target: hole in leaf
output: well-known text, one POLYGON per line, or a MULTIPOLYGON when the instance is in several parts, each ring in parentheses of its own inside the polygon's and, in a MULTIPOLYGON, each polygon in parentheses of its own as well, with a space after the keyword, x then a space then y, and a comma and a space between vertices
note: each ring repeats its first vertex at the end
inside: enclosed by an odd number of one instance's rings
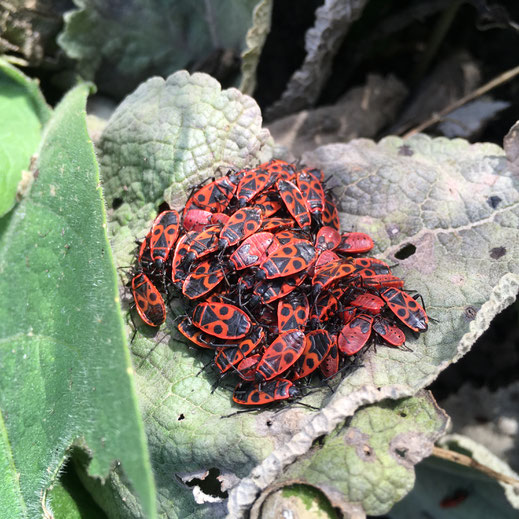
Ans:
POLYGON ((417 247, 412 244, 405 244, 399 251, 395 253, 395 258, 402 260, 406 259, 412 255, 416 252, 416 248, 417 247))
POLYGON ((116 210, 117 209, 123 204, 123 199, 121 198, 114 198, 112 202, 112 209, 116 210))
POLYGON ((184 414, 181 413, 178 417, 178 419, 176 420, 180 421, 184 419, 185 418, 184 414))
POLYGON ((267 420, 266 423, 267 427, 271 427, 273 424, 274 423, 270 420, 267 420))
POLYGON ((164 202, 161 203, 158 208, 158 214, 162 213, 164 211, 170 210, 170 207, 168 203, 164 201, 164 202))
POLYGON ((325 441, 326 435, 322 435, 318 437, 313 441, 312 446, 323 446, 325 441))
POLYGON ((499 196, 493 195, 487 199, 487 203, 490 204, 488 205, 494 209, 497 208, 497 207, 502 200, 499 196))
POLYGON ((204 493, 204 494, 223 499, 228 497, 228 492, 221 489, 221 482, 217 479, 220 474, 219 469, 215 468, 210 468, 205 478, 201 479, 197 478, 193 478, 193 479, 184 483, 190 487, 198 486, 204 493))
POLYGON ((467 320, 473 320, 476 316, 478 310, 473 306, 469 305, 464 310, 465 318, 466 316, 467 320))
POLYGON ((505 255, 507 251, 505 247, 495 247, 490 250, 490 257, 493 259, 498 259, 505 255))
POLYGON ((400 416, 404 418, 407 417, 407 413, 403 411, 402 410, 399 414, 400 416))
POLYGON ((403 448, 396 448, 395 450, 396 454, 402 458, 405 458, 407 453, 407 449, 403 448))

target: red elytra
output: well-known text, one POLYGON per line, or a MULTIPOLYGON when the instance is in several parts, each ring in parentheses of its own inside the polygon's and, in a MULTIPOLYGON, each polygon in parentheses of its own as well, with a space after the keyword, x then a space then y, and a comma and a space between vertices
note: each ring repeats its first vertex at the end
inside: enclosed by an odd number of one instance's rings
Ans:
POLYGON ((263 218, 267 218, 273 215, 279 211, 283 206, 282 202, 279 200, 279 196, 275 192, 267 191, 256 197, 253 201, 253 207, 256 207, 260 209, 263 218))
POLYGON ((272 184, 276 181, 281 179, 291 181, 295 180, 296 174, 296 170, 294 165, 278 159, 273 159, 267 163, 263 165, 265 170, 269 173, 272 179, 272 184))
POLYGON ((214 363, 221 373, 225 373, 230 370, 233 366, 237 366, 244 358, 242 352, 236 347, 222 347, 219 348, 214 360, 214 363))
POLYGON ((189 318, 185 317, 177 326, 177 328, 183 336, 198 346, 207 349, 214 349, 215 347, 210 342, 212 338, 196 327, 191 323, 189 318))
POLYGON ((258 279, 264 277, 271 279, 293 275, 311 266, 314 262, 316 258, 316 252, 314 247, 308 240, 294 240, 293 242, 278 248, 271 254, 269 253, 265 261, 260 264, 260 269, 257 274, 258 279))
POLYGON ((313 277, 317 272, 319 270, 326 265, 332 262, 340 259, 340 257, 332 251, 326 250, 319 254, 317 259, 313 267, 313 271, 309 271, 309 276, 313 277))
POLYGON ((225 339, 238 339, 244 337, 249 331, 251 327, 251 323, 250 319, 244 311, 234 305, 225 303, 208 303, 204 302, 197 305, 193 311, 192 320, 193 324, 210 335, 225 339))
POLYGON ((223 225, 228 222, 229 216, 224 213, 212 213, 205 210, 194 208, 184 212, 183 221, 183 227, 186 232, 193 231, 201 231, 209 225, 221 223, 223 225))
POLYGON ((236 269, 239 270, 253 266, 258 264, 266 259, 266 254, 274 239, 274 234, 267 232, 258 232, 248 237, 230 256, 230 260, 236 269))
POLYGON ((141 243, 139 248, 138 259, 138 263, 141 265, 148 265, 152 262, 151 253, 149 245, 150 245, 151 229, 141 243))
POLYGON ((340 242, 336 250, 339 252, 350 254, 365 253, 372 249, 374 245, 374 243, 370 236, 364 233, 358 232, 345 232, 347 233, 342 233, 340 242))
MULTIPOLYGON (((263 280, 257 283, 254 287, 252 297, 257 299, 257 302, 261 301, 264 305, 270 303, 287 295, 297 288, 297 286, 301 285, 307 276, 307 272, 303 271, 292 276, 270 280, 263 280)), ((254 306, 254 304, 251 297, 251 306, 254 306)))
POLYGON ((337 208, 335 204, 328 196, 325 200, 325 206, 324 210, 322 214, 322 224, 326 226, 330 226, 340 232, 340 225, 338 213, 337 208))
POLYGON ((247 171, 240 181, 237 188, 236 195, 239 207, 244 207, 247 203, 249 201, 270 185, 272 181, 271 176, 265 168, 270 164, 268 162, 247 171))
POLYGON ((302 170, 297 173, 296 182, 299 189, 303 197, 304 202, 310 213, 321 216, 325 206, 325 194, 321 182, 307 171, 302 170))
POLYGON ((213 258, 203 261, 197 265, 195 269, 188 275, 184 281, 182 288, 182 292, 188 299, 196 299, 205 295, 216 287, 225 277, 228 267, 224 264, 215 262, 213 258))
POLYGON ((279 302, 277 310, 277 320, 279 333, 281 333, 296 330, 304 331, 309 317, 309 304, 307 296, 302 292, 293 292, 279 302))
POLYGON ((397 326, 393 324, 386 319, 381 316, 375 316, 372 327, 373 329, 384 341, 393 346, 400 347, 405 343, 406 337, 403 331, 397 326))
POLYGON ((275 184, 288 211, 297 223, 298 226, 305 231, 310 231, 311 225, 311 217, 303 196, 297 186, 292 182, 284 180, 280 180, 275 184))
POLYGON ((259 384, 252 382, 243 382, 237 385, 233 394, 233 401, 242 405, 263 405, 278 401, 285 400, 299 396, 299 391, 290 380, 280 378, 264 383, 259 384))
POLYGON ((218 250, 219 238, 221 228, 220 224, 208 225, 204 230, 199 233, 195 233, 195 236, 189 245, 187 255, 186 253, 182 262, 184 266, 190 266, 194 260, 204 257, 218 250))
POLYGON ((396 276, 389 274, 376 274, 369 277, 364 277, 362 280, 362 285, 366 287, 377 288, 377 289, 386 288, 392 287, 401 289, 404 285, 404 281, 396 276))
POLYGON ((321 323, 326 321, 337 313, 339 309, 339 302, 338 300, 331 291, 326 290, 317 297, 312 309, 310 317, 311 325, 314 328, 318 327, 321 323))
POLYGON ((295 221, 290 218, 285 218, 274 217, 270 218, 266 218, 263 222, 261 230, 271 232, 279 231, 281 229, 286 229, 295 227, 295 221))
POLYGON ((256 382, 261 382, 270 380, 284 372, 293 365, 302 354, 304 349, 304 333, 300 331, 291 331, 280 334, 265 351, 260 361, 257 366, 255 378, 256 382))
POLYGON ((368 312, 374 314, 378 314, 382 309, 385 305, 385 301, 379 297, 373 294, 367 293, 357 294, 350 302, 349 300, 349 305, 357 308, 362 311, 368 312))
POLYGON ((188 253, 192 242, 197 235, 196 231, 192 231, 181 236, 176 245, 172 261, 172 271, 171 275, 173 283, 181 283, 187 277, 189 265, 184 265, 184 260, 188 253))
POLYGON ((315 247, 319 254, 325 251, 331 251, 337 248, 341 240, 341 236, 337 230, 332 227, 326 226, 322 226, 319 230, 316 236, 315 243, 315 247))
POLYGON ((185 207, 185 211, 195 208, 206 210, 215 213, 221 213, 225 211, 237 189, 236 178, 230 175, 215 180, 195 191, 189 199, 185 207))
POLYGON ((390 275, 391 271, 389 265, 383 261, 375 258, 348 258, 355 266, 358 271, 365 270, 372 270, 374 275, 390 275))
MULTIPOLYGON (((306 239, 306 235, 299 230, 283 230, 278 232, 274 235, 275 241, 279 246, 294 242, 294 240, 299 241, 297 240, 306 239)), ((271 249, 268 253, 273 253, 275 249, 271 249)))
POLYGON ((294 365, 294 374, 292 380, 298 380, 309 375, 317 369, 330 351, 334 343, 335 339, 325 330, 315 330, 306 334, 305 339, 305 345, 303 353, 294 365))
POLYGON ((219 246, 220 249, 233 245, 234 245, 248 237, 257 231, 261 225, 262 219, 260 208, 244 208, 233 213, 221 231, 220 235, 219 246))
POLYGON ((164 302, 162 296, 146 275, 142 272, 135 275, 132 280, 132 291, 137 311, 142 320, 148 325, 156 327, 164 323, 166 316, 166 311, 164 302))
POLYGON ((338 346, 340 351, 344 354, 349 356, 355 354, 363 348, 370 338, 373 320, 373 316, 365 314, 360 314, 342 328, 338 336, 338 346))
POLYGON ((176 210, 170 210, 162 212, 158 215, 153 224, 149 241, 150 245, 151 258, 157 267, 161 267, 166 260, 172 248, 175 244, 180 230, 180 216, 176 210))
POLYGON ((246 357, 258 348, 263 342, 265 338, 265 332, 261 326, 255 325, 252 329, 248 336, 242 339, 238 347, 244 357, 246 357))
POLYGON ((339 352, 337 344, 336 337, 332 337, 332 344, 329 352, 324 358, 319 367, 321 374, 327 379, 332 377, 338 373, 340 360, 339 356, 339 352))
POLYGON ((408 294, 397 288, 386 288, 380 291, 380 296, 387 304, 389 308, 398 319, 411 329, 417 332, 422 332, 427 330, 428 326, 428 317, 425 311, 419 303, 408 294))
POLYGON ((349 323, 358 313, 357 309, 353 307, 344 307, 339 313, 342 323, 345 324, 349 323))
POLYGON ((325 265, 316 272, 312 280, 312 284, 317 292, 329 286, 342 278, 350 276, 355 273, 355 266, 347 260, 341 258, 325 265))
POLYGON ((250 381, 254 381, 256 368, 261 358, 261 354, 256 354, 244 359, 238 364, 237 369, 237 373, 243 380, 250 381))

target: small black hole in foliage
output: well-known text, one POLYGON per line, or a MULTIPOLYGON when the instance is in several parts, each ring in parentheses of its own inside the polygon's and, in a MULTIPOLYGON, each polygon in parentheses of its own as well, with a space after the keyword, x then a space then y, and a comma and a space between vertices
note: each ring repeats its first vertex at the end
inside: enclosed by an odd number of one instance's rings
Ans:
POLYGON ((497 207, 502 200, 499 196, 493 195, 494 196, 490 196, 487 200, 487 202, 493 209, 497 208, 497 207))
POLYGON ((312 444, 314 446, 323 446, 325 441, 326 435, 321 435, 314 440, 312 444))
POLYGON ((404 418, 407 417, 407 413, 403 411, 402 410, 399 414, 400 416, 404 418))
POLYGON ((505 255, 507 251, 505 247, 496 247, 490 250, 490 257, 493 259, 498 259, 505 255))
POLYGON ((121 198, 114 198, 112 202, 112 209, 116 210, 117 209, 123 204, 123 199, 121 198))
POLYGON ((395 253, 395 258, 402 260, 406 259, 412 255, 416 252, 416 248, 417 247, 412 244, 406 244, 406 245, 402 247, 399 251, 395 253))
POLYGON ((166 211, 170 210, 170 205, 166 202, 164 202, 160 204, 158 208, 158 214, 163 213, 161 212, 166 211))
POLYGON ((185 483, 190 487, 198 486, 204 493, 213 497, 217 497, 223 499, 228 497, 228 492, 221 489, 221 482, 218 478, 220 471, 216 468, 210 468, 204 479, 195 478, 185 483))
POLYGON ((181 413, 178 417, 178 421, 184 420, 185 416, 181 413))
POLYGON ((402 458, 405 458, 407 453, 407 449, 403 448, 396 448, 395 450, 396 454, 402 458))

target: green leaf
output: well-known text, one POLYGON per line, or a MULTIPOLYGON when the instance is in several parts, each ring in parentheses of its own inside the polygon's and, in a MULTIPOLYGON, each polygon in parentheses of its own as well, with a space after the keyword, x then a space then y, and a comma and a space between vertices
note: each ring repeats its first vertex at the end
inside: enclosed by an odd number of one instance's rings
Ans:
MULTIPOLYGON (((446 367, 467 352, 497 313, 513 301, 519 286, 519 268, 518 191, 503 150, 495 145, 471 145, 462 140, 432 139, 421 135, 406 142, 391 137, 378 144, 365 140, 326 146, 303 157, 307 164, 321 166, 332 179, 341 211, 342 227, 371 233, 377 245, 375 255, 398 264, 394 272, 406 280, 406 287, 421 292, 433 321, 428 332, 415 339, 410 333, 406 342, 411 351, 381 346, 367 351, 360 367, 344 379, 332 395, 325 387, 314 391, 302 401, 323 409, 319 412, 291 405, 275 413, 269 409, 222 418, 238 410, 231 400, 232 377, 213 391, 217 378, 203 367, 212 359, 210 354, 190 349, 175 331, 174 310, 159 333, 140 329, 132 348, 137 367, 137 381, 159 493, 160 512, 171 517, 218 517, 224 514, 226 503, 232 516, 244 516, 260 492, 282 476, 290 465, 308 453, 317 438, 331 433, 361 406, 412 395, 429 384, 446 367), (223 490, 230 492, 228 501, 202 488, 217 470, 223 490), (409 243, 416 247, 415 253, 400 261, 395 255, 409 243)), ((255 165, 271 151, 256 104, 234 90, 221 91, 217 83, 206 76, 181 72, 165 80, 150 79, 119 106, 100 139, 100 157, 108 201, 116 206, 111 224, 114 246, 120 266, 132 264, 133 239, 145 236, 158 205, 164 200, 181 209, 190 187, 217 173, 217 167, 255 165)), ((143 516, 124 481, 116 471, 110 481, 113 492, 104 491, 105 509, 125 511, 120 517, 143 516)), ((386 508, 410 490, 412 460, 404 473, 398 466, 389 467, 387 473, 394 482, 380 506, 386 508)), ((384 441, 383 432, 371 421, 365 427, 373 442, 384 441)), ((335 467, 329 476, 347 484, 341 467, 335 467)), ((359 499, 359 506, 375 507, 369 500, 359 499)), ((413 423, 404 423, 413 432, 413 423)))
MULTIPOLYGON (((517 491, 512 485, 500 483, 479 471, 433 456, 416 465, 416 483, 411 493, 395 506, 388 515, 392 519, 405 519, 411 517, 430 516, 439 519, 464 519, 468 517, 479 519, 494 517, 502 519, 516 518, 518 514, 519 502, 517 491), (452 505, 446 507, 444 503, 452 505)), ((463 454, 468 454, 476 460, 501 473, 517 479, 517 475, 503 462, 477 443, 457 435, 449 435, 440 443, 445 444, 459 444, 453 450, 463 449, 463 454)))
MULTIPOLYGON (((217 54, 226 50, 236 57, 246 48, 245 41, 246 35, 253 22, 253 11, 260 0, 227 0, 212 2, 181 0, 166 2, 158 0, 135 0, 130 3, 107 5, 104 0, 73 0, 78 9, 65 14, 65 28, 58 38, 58 42, 70 58, 78 60, 79 69, 86 79, 95 79, 100 90, 115 95, 125 95, 148 77, 159 74, 165 76, 181 69, 207 66, 218 59, 217 54)), ((231 64, 228 70, 220 71, 220 77, 235 73, 231 64)), ((223 59, 221 65, 226 66, 223 59)))
POLYGON ((47 127, 31 191, 18 207, 0 222, 0 292, 7 297, 0 309, 0 366, 0 408, 3 419, 1 459, 9 461, 4 477, 19 500, 1 503, 2 518, 41 516, 47 490, 54 481, 71 445, 80 440, 88 450, 91 459, 89 474, 104 479, 116 460, 120 462, 149 517, 155 517, 154 488, 141 418, 138 411, 130 361, 119 307, 115 272, 106 232, 106 222, 96 160, 86 129, 85 108, 88 86, 82 85, 71 91, 59 105, 47 127), (17 502, 27 509, 25 514, 17 513, 17 502))
POLYGON ((413 468, 416 463, 431 453, 434 443, 443 433, 447 424, 447 416, 438 407, 428 392, 421 392, 416 397, 393 401, 386 401, 359 409, 350 421, 341 424, 321 442, 316 442, 308 452, 285 469, 273 486, 266 489, 253 508, 266 514, 265 507, 273 492, 295 482, 313 486, 321 490, 328 498, 334 507, 339 508, 345 516, 358 514, 362 512, 372 515, 380 515, 389 511, 395 502, 399 500, 413 488, 415 478, 413 468))
POLYGON ((50 116, 51 112, 44 99, 39 89, 37 81, 30 79, 0 57, 0 112, 2 116, 2 123, 0 127, 0 217, 6 214, 15 204, 17 189, 22 176, 22 171, 28 170, 31 157, 36 151, 40 141, 43 126, 50 116))

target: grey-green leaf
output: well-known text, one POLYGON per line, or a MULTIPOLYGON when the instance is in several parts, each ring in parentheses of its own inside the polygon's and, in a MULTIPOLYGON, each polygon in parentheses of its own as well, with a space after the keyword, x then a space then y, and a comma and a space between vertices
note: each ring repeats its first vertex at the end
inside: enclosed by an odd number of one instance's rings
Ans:
POLYGON ((46 103, 39 89, 37 81, 29 78, 0 57, 0 112, 2 116, 2 123, 0 127, 0 217, 6 214, 15 204, 18 185, 22 178, 22 172, 29 169, 31 156, 36 152, 40 141, 43 126, 51 115, 51 110, 46 103))
POLYGON ((104 479, 116 460, 120 462, 149 517, 155 517, 154 487, 141 418, 138 411, 130 361, 118 299, 116 275, 106 231, 106 221, 95 155, 86 130, 85 109, 88 86, 83 85, 72 90, 58 106, 47 127, 35 172, 35 180, 29 194, 15 210, 0 221, 0 291, 4 296, 4 303, 0 307, 0 407, 3 419, 0 459, 7 468, 4 477, 18 500, 2 503, 0 517, 8 519, 15 517, 40 517, 45 506, 47 489, 55 479, 71 445, 80 439, 89 450, 91 475, 104 479), (10 513, 18 501, 27 510, 25 514, 10 513))
MULTIPOLYGON (((374 254, 398 265, 393 271, 406 280, 406 287, 422 292, 430 316, 436 320, 418 340, 409 334, 407 344, 411 351, 380 346, 367 352, 360 367, 346 378, 332 395, 325 388, 311 394, 304 401, 324 409, 320 413, 292 405, 278 414, 266 409, 258 413, 221 418, 237 410, 231 400, 232 381, 212 392, 216 377, 202 367, 212 359, 210 354, 191 350, 176 334, 173 311, 162 331, 153 338, 150 332, 139 334, 131 347, 137 362, 137 380, 157 479, 161 512, 172 517, 217 517, 224 507, 224 501, 187 484, 195 479, 204 479, 207 470, 218 469, 223 487, 230 490, 228 505, 233 518, 245 515, 260 491, 273 483, 292 463, 308 452, 316 438, 330 433, 362 405, 413 395, 432 381, 444 368, 468 351, 493 317, 515 298, 518 287, 518 190, 502 148, 419 136, 406 142, 392 138, 377 144, 367 140, 354 141, 348 145, 329 145, 303 157, 308 164, 322 166, 327 176, 334 176, 343 229, 370 232, 378 246, 374 254), (397 261, 394 255, 408 243, 417 248, 407 259, 397 261)), ((257 106, 233 90, 223 91, 206 76, 181 72, 164 81, 152 78, 121 104, 109 123, 100 142, 103 175, 110 201, 121 200, 111 225, 119 264, 127 266, 134 239, 144 237, 155 208, 164 200, 181 208, 189 187, 215 174, 218 166, 256 165, 269 150, 257 106), (240 117, 243 106, 249 116, 240 117)), ((115 473, 112 479, 111 509, 124 502, 126 515, 142 517, 124 481, 115 473)), ((397 492, 387 498, 386 504, 403 496, 397 492)))
POLYGON ((79 70, 87 79, 95 79, 101 91, 120 96, 126 94, 147 78, 157 74, 165 76, 184 68, 198 69, 215 64, 223 50, 231 59, 221 59, 220 69, 213 72, 221 77, 238 74, 237 58, 246 48, 245 40, 248 30, 253 24, 253 11, 260 0, 225 0, 217 2, 182 0, 167 2, 156 0, 136 0, 132 2, 107 4, 104 0, 73 0, 78 8, 66 14, 64 30, 58 38, 58 42, 70 58, 78 60, 79 70))

